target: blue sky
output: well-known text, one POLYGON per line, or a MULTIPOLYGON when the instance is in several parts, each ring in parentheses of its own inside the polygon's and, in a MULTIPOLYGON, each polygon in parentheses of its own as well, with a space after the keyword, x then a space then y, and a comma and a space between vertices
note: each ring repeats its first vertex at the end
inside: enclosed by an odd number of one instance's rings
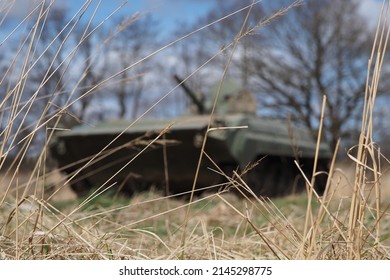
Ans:
MULTIPOLYGON (((130 16, 136 12, 149 13, 155 18, 159 20, 163 27, 169 30, 173 30, 178 23, 185 22, 191 22, 195 20, 200 16, 206 14, 214 5, 216 1, 206 1, 186 0, 182 1, 178 0, 170 0, 166 1, 162 0, 131 0, 127 1, 117 0, 102 0, 100 9, 97 15, 98 19, 102 19, 117 8, 124 4, 124 6, 119 10, 117 14, 126 16, 130 16)), ((70 11, 75 11, 82 5, 83 1, 70 1, 60 0, 72 10, 70 11)), ((95 7, 99 1, 94 0, 91 5, 95 7)), ((93 10, 92 6, 89 12, 91 13, 93 10)))
MULTIPOLYGON (((216 1, 198 0, 131 0, 127 1, 123 0, 102 0, 96 17, 97 21, 101 21, 117 8, 123 5, 116 15, 131 16, 137 12, 146 13, 150 13, 155 19, 159 20, 162 28, 167 31, 173 31, 178 24, 185 22, 190 23, 206 13, 215 5, 216 1)), ((39 1, 33 0, 16 0, 12 9, 8 15, 17 20, 15 22, 24 18, 28 13, 32 9, 36 6, 39 1)), ((55 6, 67 8, 70 10, 70 14, 74 14, 87 0, 56 0, 55 6)), ((99 2, 98 0, 92 0, 85 16, 88 19, 95 9, 99 2)), ((4 10, 7 5, 13 1, 0 0, 0 11, 4 10)), ((48 4, 50 0, 45 0, 48 4)))
MULTIPOLYGON (((119 6, 124 5, 118 12, 119 15, 130 16, 137 12, 150 13, 155 19, 159 20, 160 24, 162 30, 168 32, 174 31, 177 26, 184 22, 189 23, 193 22, 201 16, 207 14, 207 12, 215 6, 218 1, 214 0, 125 0, 101 0, 101 6, 97 14, 97 22, 102 20, 119 6)), ((19 20, 25 17, 32 8, 39 2, 44 0, 0 0, 0 16, 4 13, 3 11, 10 3, 15 2, 14 6, 9 14, 19 20)), ((100 0, 56 0, 55 3, 58 7, 65 7, 69 8, 72 15, 86 2, 91 1, 91 5, 88 10, 85 18, 88 18, 100 0)), ((368 19, 373 15, 375 20, 378 15, 378 10, 382 2, 381 0, 359 0, 362 5, 362 13, 366 15, 368 19)), ((45 0, 48 3, 52 0, 45 0)), ((262 1, 266 4, 267 0, 262 1)), ((7 28, 8 26, 2 26, 7 28)))

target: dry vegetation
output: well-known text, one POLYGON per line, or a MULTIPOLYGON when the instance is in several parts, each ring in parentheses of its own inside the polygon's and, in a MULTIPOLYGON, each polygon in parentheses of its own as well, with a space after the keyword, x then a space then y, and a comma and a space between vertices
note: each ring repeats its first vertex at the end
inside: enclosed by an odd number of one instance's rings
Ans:
MULTIPOLYGON (((58 174, 46 171, 43 165, 46 155, 46 145, 42 149, 36 164, 27 172, 22 171, 20 165, 25 155, 19 153, 12 167, 6 167, 4 163, 7 156, 6 137, 11 137, 6 129, 0 133, 3 141, 1 166, 2 172, 0 191, 0 259, 304 259, 390 259, 389 180, 386 176, 387 170, 382 165, 389 163, 380 153, 373 140, 372 116, 388 34, 385 25, 379 25, 368 69, 366 95, 360 139, 349 153, 349 161, 341 166, 331 163, 327 192, 320 198, 312 189, 313 179, 307 178, 307 193, 271 200, 243 194, 237 196, 224 191, 186 200, 170 197, 164 197, 156 190, 136 195, 132 198, 112 197, 103 193, 92 194, 84 199, 77 199, 69 192, 69 199, 65 199, 66 186, 58 174)), ((226 179, 231 188, 248 189, 246 183, 239 177, 226 179)), ((9 97, 17 103, 19 98, 12 99, 21 89, 9 90, 9 97)), ((24 139, 25 145, 29 146, 29 136, 24 139)), ((19 104, 14 102, 16 115, 19 104)))

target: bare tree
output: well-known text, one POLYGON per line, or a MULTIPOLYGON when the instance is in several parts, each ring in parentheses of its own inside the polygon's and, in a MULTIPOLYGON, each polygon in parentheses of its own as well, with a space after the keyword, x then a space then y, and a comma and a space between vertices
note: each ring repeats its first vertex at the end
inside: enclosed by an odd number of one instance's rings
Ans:
POLYGON ((85 120, 87 117, 87 111, 93 103, 93 99, 97 98, 100 88, 96 86, 107 77, 109 72, 108 70, 109 66, 108 59, 104 52, 107 51, 107 46, 103 43, 111 36, 104 30, 91 34, 93 27, 89 25, 87 26, 81 26, 75 30, 76 43, 79 45, 76 54, 77 63, 79 66, 80 76, 77 80, 78 86, 78 94, 75 96, 83 96, 83 98, 79 99, 77 112, 76 116, 81 120, 85 120))
POLYGON ((10 54, 6 77, 3 81, 7 81, 6 92, 2 104, 7 106, 2 108, 2 122, 7 122, 7 130, 1 132, 1 136, 9 135, 3 143, 8 142, 8 148, 13 154, 18 154, 22 146, 26 150, 33 146, 42 135, 43 129, 38 129, 40 123, 44 122, 51 108, 50 103, 56 98, 57 94, 63 88, 61 72, 53 69, 60 69, 59 56, 60 51, 56 51, 55 48, 61 49, 65 45, 66 39, 66 28, 60 32, 58 28, 63 28, 65 25, 54 26, 51 22, 64 23, 65 20, 64 14, 58 9, 51 11, 49 6, 43 6, 42 9, 37 9, 42 13, 36 13, 29 18, 25 23, 26 33, 18 33, 25 36, 9 38, 10 42, 7 42, 5 51, 10 54), (57 34, 56 38, 53 34, 53 33, 57 34))
MULTIPOLYGON (((119 19, 116 28, 117 34, 112 40, 110 50, 111 54, 118 65, 116 65, 115 71, 120 71, 137 62, 147 56, 153 49, 156 45, 158 35, 157 30, 157 22, 149 15, 136 15, 129 17, 119 19)), ((145 76, 151 71, 154 66, 154 62, 150 60, 146 60, 125 71, 120 75, 118 83, 114 90, 117 100, 119 108, 118 117, 123 118, 131 114, 130 117, 134 117, 137 115, 145 85, 145 76)))
POLYGON ((37 40, 33 59, 36 63, 31 78, 29 85, 30 90, 34 91, 39 90, 39 94, 42 98, 44 104, 49 101, 55 103, 59 107, 64 106, 68 97, 64 83, 66 78, 65 75, 67 64, 63 62, 67 54, 67 50, 73 43, 70 38, 71 30, 71 24, 67 16, 67 11, 58 7, 52 6, 46 6, 45 11, 40 20, 36 20, 34 24, 38 24, 39 35, 37 40), (34 84, 39 87, 39 89, 34 86, 34 84))
MULTIPOLYGON (((209 42, 208 48, 203 48, 204 55, 210 56, 220 49, 230 44, 243 33, 257 25, 261 19, 265 18, 265 13, 262 5, 257 4, 253 5, 253 1, 249 0, 242 1, 218 1, 216 8, 208 13, 204 18, 200 20, 198 24, 205 25, 213 21, 221 19, 221 21, 210 26, 205 34, 203 41, 209 42), (212 49, 214 53, 210 53, 212 49), (210 46, 211 43, 214 47, 210 46)), ((250 36, 241 37, 238 45, 235 50, 236 54, 233 57, 232 64, 230 68, 230 75, 235 77, 240 82, 242 86, 248 88, 250 80, 252 75, 250 67, 252 49, 256 48, 258 40, 264 39, 257 35, 256 37, 250 36)), ((226 61, 226 57, 222 55, 218 60, 222 71, 226 61)))
POLYGON ((95 29, 91 19, 86 20, 71 20, 68 10, 63 7, 54 6, 47 10, 47 14, 40 24, 40 35, 37 45, 37 56, 39 56, 39 60, 36 66, 36 70, 32 76, 32 83, 43 84, 45 85, 39 89, 41 96, 45 96, 46 104, 48 100, 52 105, 52 110, 57 110, 76 100, 78 101, 72 106, 67 108, 67 117, 62 117, 65 126, 72 126, 87 118, 87 113, 100 89, 96 86, 109 74, 108 70, 109 66, 105 51, 107 51, 106 41, 110 36, 108 30, 103 28, 95 29))
MULTIPOLYGON (((286 118, 290 117, 310 129, 315 134, 317 129, 323 95, 327 95, 325 129, 327 139, 333 148, 339 138, 346 140, 354 135, 360 116, 365 84, 367 61, 370 54, 372 42, 372 33, 363 17, 359 12, 359 0, 305 0, 302 5, 289 11, 241 40, 229 70, 231 76, 256 93, 259 101, 259 113, 263 115, 286 118)), ((202 61, 214 54, 226 44, 230 43, 240 31, 246 17, 248 9, 222 20, 198 35, 188 43, 193 54, 197 54, 192 61, 186 57, 186 63, 194 63, 198 60, 202 61)), ((288 0, 258 3, 252 7, 244 30, 254 26, 261 20, 293 2, 288 0)), ((201 19, 192 29, 209 23, 252 3, 252 1, 221 1, 214 10, 201 19)), ((222 68, 217 60, 207 65, 203 71, 222 68)), ((226 58, 220 56, 221 61, 226 58)), ((199 79, 208 79, 204 76, 199 79)))
MULTIPOLYGON (((243 1, 217 1, 214 9, 201 18, 192 25, 181 25, 177 33, 181 35, 189 33, 198 28, 214 23, 204 30, 193 35, 182 44, 178 52, 185 66, 185 71, 184 75, 189 75, 198 67, 228 45, 232 43, 241 32, 244 32, 258 23, 265 16, 262 5, 252 5, 254 1, 248 0, 243 1)), ((260 37, 247 36, 240 39, 240 42, 236 49, 228 75, 240 82, 243 87, 250 87, 250 80, 253 75, 250 68, 251 52, 256 46, 256 42, 260 37)), ((227 59, 226 53, 231 50, 228 48, 207 65, 190 83, 196 89, 200 91, 204 91, 210 88, 210 85, 216 83, 215 79, 220 77, 227 59), (210 80, 211 76, 215 80, 210 80)))
POLYGON ((325 128, 325 132, 332 147, 334 147, 339 138, 345 139, 350 137, 355 128, 361 114, 362 96, 364 92, 367 63, 372 43, 371 34, 364 19, 358 12, 359 2, 354 0, 306 0, 302 6, 292 11, 260 32, 267 38, 253 54, 252 61, 253 73, 256 77, 256 84, 262 93, 263 106, 274 108, 273 114, 285 117, 289 115, 315 132, 319 120, 322 97, 327 95, 325 128))
MULTIPOLYGON (((83 98, 79 98, 101 81, 104 71, 98 71, 103 69, 104 60, 99 62, 99 67, 93 64, 96 59, 95 54, 103 43, 104 39, 99 37, 85 21, 72 19, 63 7, 45 3, 41 3, 43 9, 37 9, 35 14, 25 22, 26 34, 3 44, 6 48, 2 54, 8 54, 1 60, 7 60, 8 67, 2 80, 1 105, 0 111, 1 125, 1 136, 8 134, 7 141, 2 141, 2 150, 5 146, 18 154, 18 147, 25 143, 32 142, 25 147, 31 151, 34 145, 41 149, 45 136, 46 121, 51 120, 50 125, 57 125, 57 116, 60 120, 62 126, 71 126, 80 122, 85 116, 85 112, 91 102, 93 96, 92 92, 83 98), (76 100, 74 106, 68 106, 76 100), (66 106, 66 111, 62 110, 66 106)), ((82 16, 81 12, 78 19, 82 16)))

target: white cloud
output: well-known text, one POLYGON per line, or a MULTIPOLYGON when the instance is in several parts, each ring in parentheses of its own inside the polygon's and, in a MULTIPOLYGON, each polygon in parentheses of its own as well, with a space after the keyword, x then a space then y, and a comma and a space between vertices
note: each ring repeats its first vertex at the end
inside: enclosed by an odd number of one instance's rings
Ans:
POLYGON ((367 19, 367 23, 370 28, 376 28, 377 23, 379 18, 383 2, 379 0, 360 0, 360 7, 359 12, 367 19))

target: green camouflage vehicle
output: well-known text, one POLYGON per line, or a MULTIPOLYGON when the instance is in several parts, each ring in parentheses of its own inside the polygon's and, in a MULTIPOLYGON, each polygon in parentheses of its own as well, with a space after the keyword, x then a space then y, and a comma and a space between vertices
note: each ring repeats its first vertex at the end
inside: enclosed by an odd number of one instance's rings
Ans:
MULTIPOLYGON (((211 121, 211 129, 206 133, 210 119, 211 106, 185 86, 177 76, 176 78, 193 102, 192 114, 172 119, 142 119, 132 125, 130 121, 120 120, 99 123, 94 126, 79 126, 67 131, 59 133, 51 145, 51 152, 61 169, 69 176, 72 189, 79 195, 83 195, 103 185, 130 195, 134 193, 146 190, 152 186, 160 187, 165 193, 182 194, 191 192, 205 135, 207 139, 196 184, 198 192, 203 188, 216 191, 228 185, 229 179, 226 175, 233 179, 232 171, 242 174, 242 178, 257 196, 281 196, 305 188, 305 181, 293 160, 297 161, 307 176, 311 178, 316 147, 316 143, 308 130, 294 126, 288 122, 274 119, 266 119, 256 116, 256 103, 254 95, 249 91, 241 90, 228 80, 222 84, 216 112, 211 121)), ((318 171, 324 171, 316 179, 316 189, 320 194, 324 189, 328 164, 331 154, 327 144, 321 144, 319 150, 318 171)))

